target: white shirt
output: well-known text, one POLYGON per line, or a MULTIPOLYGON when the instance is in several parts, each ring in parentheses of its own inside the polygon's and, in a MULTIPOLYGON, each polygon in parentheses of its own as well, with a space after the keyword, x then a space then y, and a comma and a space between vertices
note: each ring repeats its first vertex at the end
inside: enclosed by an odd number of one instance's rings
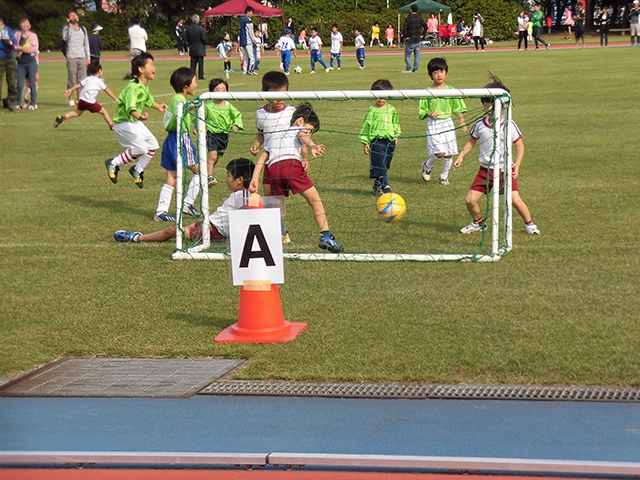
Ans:
POLYGON ((341 33, 339 31, 335 33, 331 32, 331 53, 340 53, 341 46, 343 42, 343 38, 341 33))
POLYGON ((130 39, 130 50, 137 49, 141 50, 142 52, 146 52, 146 42, 148 38, 145 30, 139 25, 136 24, 130 27, 128 31, 130 39))
POLYGON ((209 220, 212 225, 216 227, 221 234, 228 238, 229 236, 229 211, 237 210, 248 207, 248 200, 250 193, 248 190, 238 190, 231 193, 229 197, 216 209, 214 213, 210 215, 209 220))
MULTIPOLYGON (((474 124, 470 132, 470 136, 476 139, 480 152, 478 160, 482 167, 488 168, 491 161, 491 157, 494 145, 494 135, 493 128, 489 124, 485 116, 474 124)), ((504 170, 505 150, 504 125, 501 125, 497 133, 498 144, 494 156, 494 165, 497 160, 500 170, 504 170)), ((511 137, 513 143, 522 138, 522 134, 513 120, 509 123, 509 129, 511 137)))
POLYGON ((318 50, 321 48, 323 44, 321 39, 319 35, 315 35, 317 36, 311 36, 309 39, 309 48, 312 50, 318 50))
POLYGON ((300 127, 290 126, 287 130, 276 132, 269 136, 269 140, 264 142, 264 150, 269 153, 269 158, 265 164, 269 166, 281 160, 292 159, 302 160, 300 153, 303 145, 298 138, 298 134, 306 129, 300 127))
POLYGON ((255 53, 256 59, 260 59, 261 57, 262 41, 261 37, 257 37, 256 35, 255 40, 255 53))
POLYGON ((278 41, 276 48, 280 49, 282 51, 295 50, 296 48, 295 44, 292 38, 286 36, 282 36, 278 41))
POLYGON ((354 43, 356 48, 360 48, 365 46, 365 42, 363 36, 360 34, 356 36, 355 39, 354 43))
POLYGON ((103 79, 98 77, 92 76, 88 76, 79 83, 82 85, 81 93, 80 91, 79 99, 92 104, 96 103, 96 98, 99 92, 105 90, 107 86, 103 79))

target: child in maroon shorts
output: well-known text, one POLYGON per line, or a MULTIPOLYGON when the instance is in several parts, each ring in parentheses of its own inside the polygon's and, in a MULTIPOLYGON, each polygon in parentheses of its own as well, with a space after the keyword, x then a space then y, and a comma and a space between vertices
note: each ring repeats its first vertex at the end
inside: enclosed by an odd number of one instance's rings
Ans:
POLYGON ((81 116, 86 111, 93 113, 98 113, 102 115, 112 131, 113 129, 113 122, 106 109, 96 102, 97 95, 100 91, 104 91, 108 95, 116 102, 118 98, 107 88, 106 84, 102 78, 102 69, 100 63, 91 63, 87 68, 88 76, 78 84, 67 90, 64 95, 70 98, 75 90, 82 89, 80 93, 76 111, 71 111, 64 115, 58 115, 53 123, 55 129, 63 122, 68 119, 81 116))

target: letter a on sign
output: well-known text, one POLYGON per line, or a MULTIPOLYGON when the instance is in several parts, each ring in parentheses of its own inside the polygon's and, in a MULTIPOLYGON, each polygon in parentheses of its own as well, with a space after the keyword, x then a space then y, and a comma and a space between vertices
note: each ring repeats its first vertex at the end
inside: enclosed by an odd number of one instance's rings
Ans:
POLYGON ((231 211, 229 215, 230 225, 230 239, 233 275, 233 285, 243 285, 244 280, 268 280, 272 283, 280 284, 284 283, 284 277, 281 232, 280 227, 280 209, 256 209, 231 211))

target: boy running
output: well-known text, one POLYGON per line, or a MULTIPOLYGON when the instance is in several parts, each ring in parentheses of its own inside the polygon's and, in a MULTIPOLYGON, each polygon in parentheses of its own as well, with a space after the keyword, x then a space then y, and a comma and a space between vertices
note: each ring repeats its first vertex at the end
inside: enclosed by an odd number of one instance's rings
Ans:
POLYGON ((117 97, 110 91, 102 78, 102 66, 98 63, 90 63, 87 68, 88 76, 72 88, 66 90, 65 94, 68 98, 72 98, 73 92, 79 89, 81 89, 77 106, 77 110, 71 111, 64 115, 58 115, 55 119, 53 123, 54 128, 56 128, 65 121, 71 118, 79 117, 86 111, 101 114, 111 130, 115 129, 113 123, 106 109, 96 102, 96 98, 99 92, 103 91, 115 101, 117 101, 117 97))
POLYGON ((323 44, 321 39, 318 34, 317 27, 312 27, 310 31, 311 31, 311 35, 309 39, 310 56, 311 68, 311 74, 315 73, 315 66, 316 62, 319 62, 325 70, 327 74, 330 70, 325 63, 322 58, 322 48, 323 44))
MULTIPOLYGON (((443 164, 440 176, 440 185, 449 185, 448 174, 451 167, 452 157, 458 152, 455 127, 451 117, 453 113, 458 116, 461 128, 465 133, 467 129, 463 113, 467 111, 465 103, 462 99, 449 97, 445 98, 425 98, 420 100, 419 109, 419 116, 421 120, 427 119, 426 133, 427 137, 427 150, 429 157, 422 163, 422 177, 425 182, 431 181, 431 171, 436 161, 441 159, 443 164)), ((428 73, 434 83, 427 90, 445 90, 454 88, 445 84, 448 73, 448 66, 445 59, 436 57, 430 60, 428 64, 428 73)))
MULTIPOLYGON (((478 142, 480 150, 479 157, 480 169, 465 199, 467 208, 472 218, 472 222, 461 229, 462 235, 484 230, 486 226, 478 202, 482 196, 493 188, 493 171, 491 163, 492 159, 498 159, 498 166, 501 172, 500 184, 500 190, 502 194, 504 177, 505 140, 503 127, 498 130, 498 138, 494 140, 494 132, 492 126, 493 119, 492 115, 493 103, 491 98, 480 98, 487 115, 475 123, 470 132, 470 137, 453 165, 454 169, 460 167, 466 154, 470 152, 478 142)), ((540 234, 538 227, 533 222, 528 208, 521 198, 518 189, 517 179, 524 154, 524 145, 522 141, 522 135, 515 122, 511 119, 509 126, 512 141, 516 148, 515 160, 512 167, 512 204, 525 223, 525 233, 531 235, 540 234)), ((490 74, 491 82, 483 88, 500 88, 509 91, 498 77, 490 74)))
POLYGON ((137 163, 129 168, 129 172, 138 188, 143 188, 144 170, 151 160, 159 146, 156 138, 143 123, 149 118, 149 112, 143 112, 144 107, 151 107, 163 113, 167 110, 167 104, 159 104, 155 102, 149 90, 148 81, 155 79, 155 68, 152 54, 144 52, 131 59, 131 65, 133 78, 120 93, 114 120, 114 131, 119 142, 126 150, 116 157, 105 160, 108 176, 112 183, 117 183, 119 168, 125 165, 137 160, 137 163))

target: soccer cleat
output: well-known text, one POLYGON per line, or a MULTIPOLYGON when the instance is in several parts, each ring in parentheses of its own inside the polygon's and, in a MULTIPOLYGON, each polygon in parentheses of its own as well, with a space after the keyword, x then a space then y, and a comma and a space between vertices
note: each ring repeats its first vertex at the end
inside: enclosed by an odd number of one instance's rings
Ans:
POLYGON ((217 185, 218 183, 217 179, 210 175, 208 177, 208 186, 211 187, 217 185))
POLYGON ((530 235, 534 235, 535 234, 540 235, 540 231, 536 225, 532 222, 530 223, 525 225, 525 233, 530 235))
POLYGON ((412 70, 402 70, 401 73, 412 73, 412 70))
POLYGON ((440 184, 446 186, 450 185, 448 178, 444 177, 440 177, 440 181, 439 179, 440 184))
POLYGON ((460 233, 465 234, 469 234, 474 232, 478 232, 486 229, 486 224, 485 222, 479 223, 473 220, 470 224, 464 227, 460 230, 460 233))
POLYGON ((386 185, 382 187, 382 192, 383 194, 387 194, 392 193, 392 190, 390 186, 388 185, 386 185))
POLYGON ((551 44, 550 46, 550 44, 546 44, 545 46, 547 50, 550 49, 551 44))
POLYGON ((321 234, 319 242, 318 247, 324 250, 328 250, 331 253, 341 253, 345 248, 338 242, 332 234, 321 234))
POLYGON ((285 75, 288 76, 291 74, 288 72, 284 72, 285 75))
POLYGON ((372 188, 372 193, 375 195, 382 195, 382 185, 375 182, 372 188))
POLYGON ((428 161, 426 159, 422 164, 422 178, 425 182, 429 182, 431 179, 431 169, 427 166, 428 161))
POLYGON ((283 234, 282 237, 282 243, 285 244, 291 244, 292 242, 291 238, 290 237, 288 232, 285 232, 284 236, 283 234))
POLYGON ((59 125, 63 123, 64 119, 63 115, 58 115, 55 119, 53 123, 54 128, 57 128, 59 125))
POLYGON ((34 110, 38 107, 34 105, 29 105, 28 108, 28 110, 34 110))
POLYGON ((311 73, 309 74, 315 74, 316 73, 315 70, 313 70, 309 72, 311 73))
POLYGON ((201 215, 195 208, 193 205, 185 205, 182 212, 195 218, 199 218, 201 215))
POLYGON ((365 67, 366 66, 359 66, 359 70, 363 70, 365 67))
POLYGON ((337 67, 337 70, 341 70, 341 67, 337 67))
POLYGON ((123 230, 119 230, 114 233, 114 237, 116 241, 121 242, 139 242, 139 237, 143 234, 140 232, 127 232, 123 230))
POLYGON ((119 167, 117 166, 112 165, 112 158, 108 158, 110 159, 106 159, 104 163, 108 173, 109 179, 115 184, 117 183, 118 177, 119 167))
POLYGON ((154 216, 154 220, 157 222, 174 222, 177 220, 172 215, 167 212, 159 212, 161 213, 156 212, 154 216))
POLYGON ((228 72, 230 73, 234 73, 234 70, 233 69, 229 69, 228 72))
POLYGON ((330 71, 334 70, 334 67, 332 66, 327 69, 330 71))
POLYGON ((144 185, 143 186, 144 176, 144 172, 139 172, 135 169, 135 165, 131 167, 130 166, 129 172, 132 177, 133 177, 135 184, 138 188, 142 189, 144 185))
POLYGON ((325 72, 328 73, 333 69, 331 68, 327 68, 329 67, 325 68, 325 72))

